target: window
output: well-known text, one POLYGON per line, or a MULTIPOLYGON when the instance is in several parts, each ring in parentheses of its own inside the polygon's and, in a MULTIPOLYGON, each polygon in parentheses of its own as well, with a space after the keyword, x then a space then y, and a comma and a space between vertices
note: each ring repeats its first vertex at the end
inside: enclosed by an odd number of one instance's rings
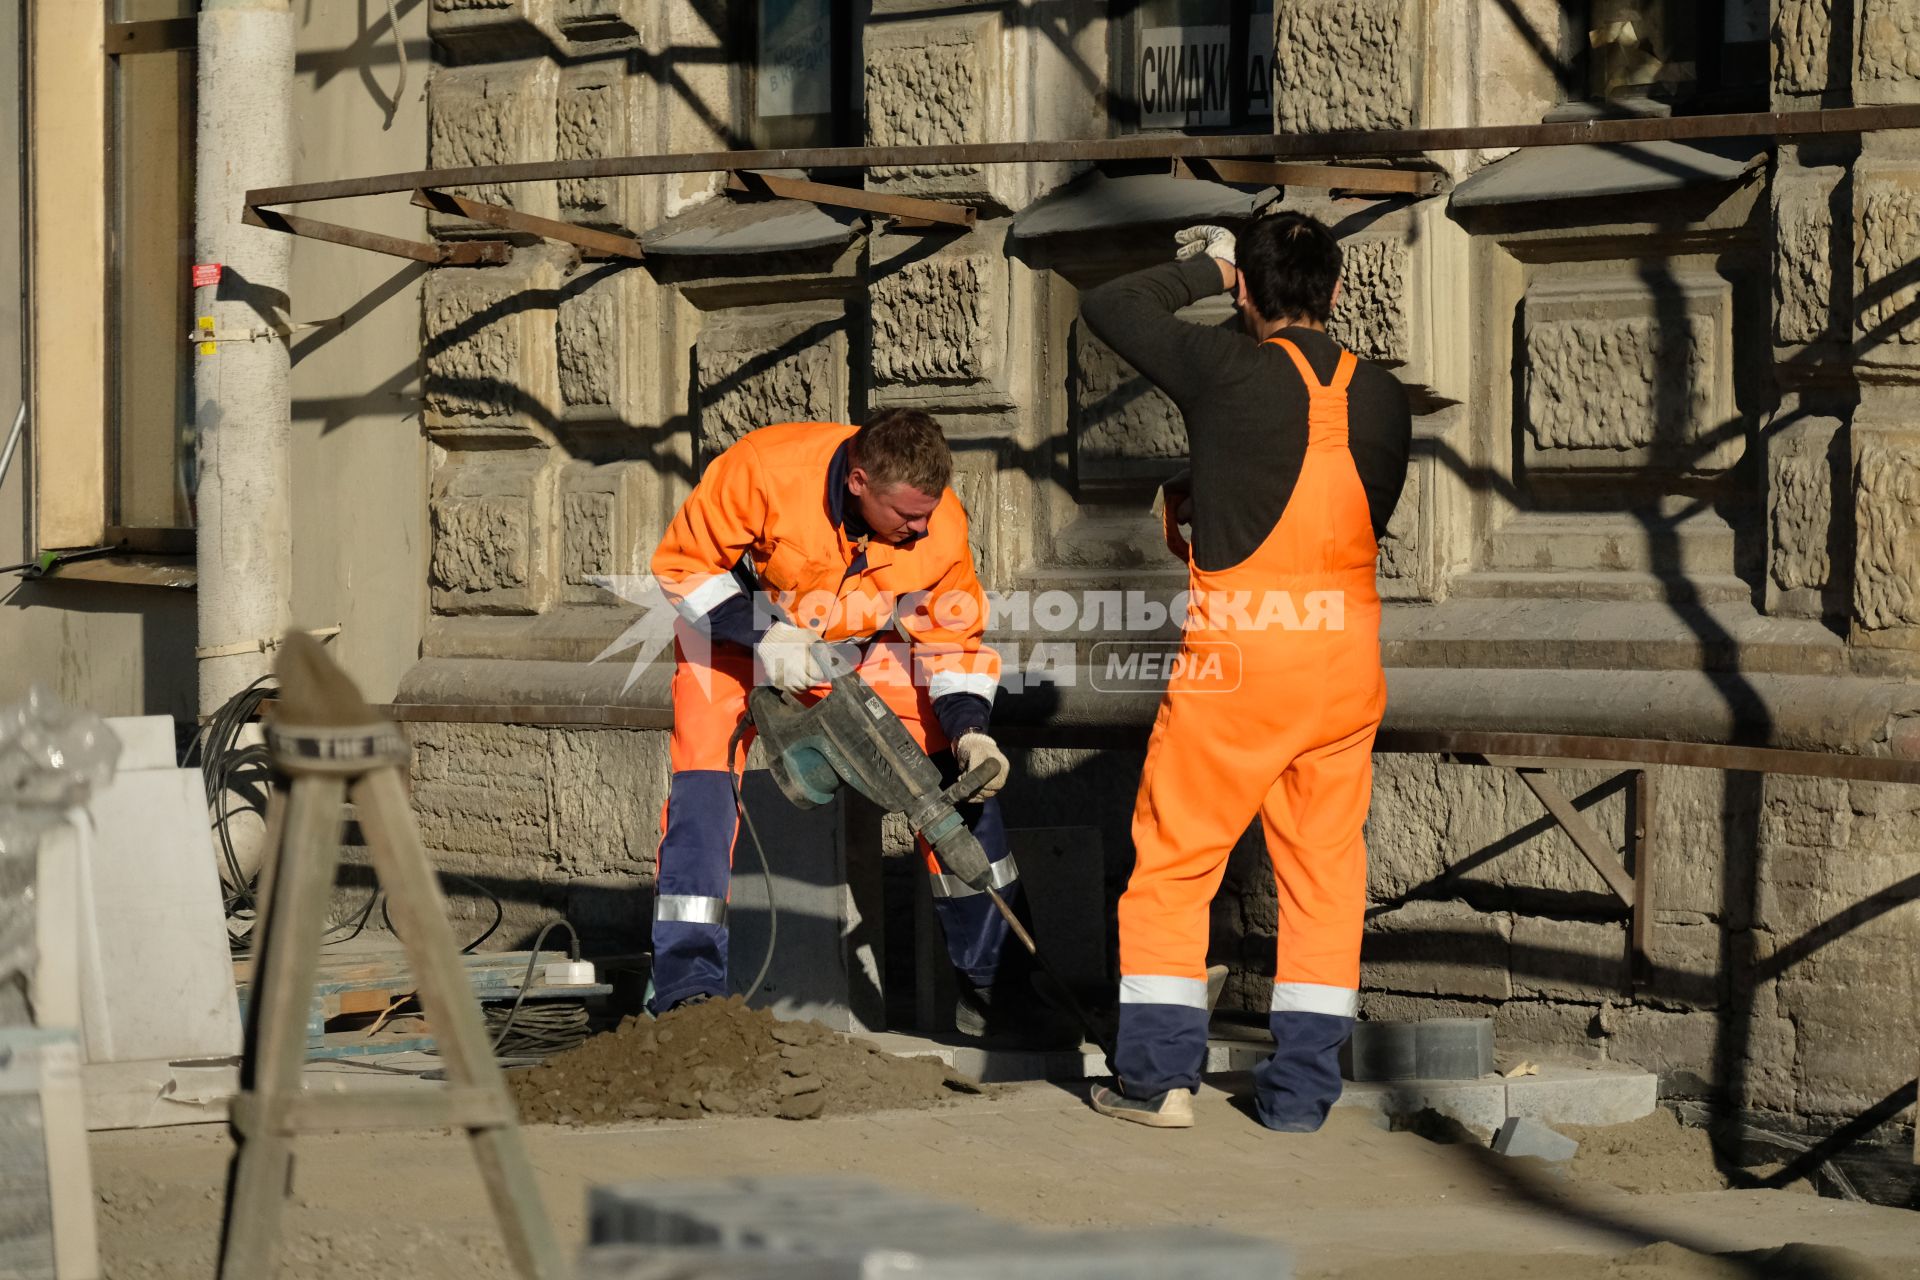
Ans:
MULTIPOLYGON (((194 50, 190 46, 116 56, 109 65, 109 344, 111 375, 108 400, 107 525, 119 529, 182 529, 192 527, 192 347, 185 339, 192 326, 194 50)), ((117 22, 142 22, 194 18, 195 0, 119 0, 109 12, 117 22)))
POLYGON ((855 145, 863 140, 860 120, 861 68, 859 27, 851 0, 752 0, 749 43, 754 55, 746 71, 746 98, 750 145, 755 148, 855 145))
POLYGON ((1768 62, 1768 0, 1592 0, 1588 34, 1588 93, 1592 99, 1613 102, 1648 101, 1698 110, 1763 105, 1768 62))
POLYGON ((1112 23, 1112 115, 1118 131, 1269 131, 1272 125, 1273 0, 1142 0, 1126 19, 1112 23))

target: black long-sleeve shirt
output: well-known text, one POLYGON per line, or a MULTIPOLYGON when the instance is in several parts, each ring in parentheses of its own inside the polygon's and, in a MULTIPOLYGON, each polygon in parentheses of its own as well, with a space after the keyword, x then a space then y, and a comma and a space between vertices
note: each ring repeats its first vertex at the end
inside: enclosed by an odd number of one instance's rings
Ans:
MULTIPOLYGON (((1197 567, 1214 572, 1242 562, 1264 543, 1285 510, 1302 467, 1308 436, 1308 393, 1297 369, 1281 348, 1260 343, 1239 327, 1197 325, 1175 318, 1175 312, 1223 289, 1214 259, 1199 257, 1133 272, 1088 292, 1081 300, 1081 316, 1096 335, 1171 398, 1188 426, 1193 506, 1191 543, 1197 567)), ((1349 386, 1349 448, 1367 496, 1375 537, 1382 536, 1403 488, 1411 444, 1411 414, 1407 392, 1386 368, 1361 360, 1349 386)), ((1275 335, 1293 341, 1323 383, 1332 377, 1341 350, 1320 330, 1290 327, 1275 335)))

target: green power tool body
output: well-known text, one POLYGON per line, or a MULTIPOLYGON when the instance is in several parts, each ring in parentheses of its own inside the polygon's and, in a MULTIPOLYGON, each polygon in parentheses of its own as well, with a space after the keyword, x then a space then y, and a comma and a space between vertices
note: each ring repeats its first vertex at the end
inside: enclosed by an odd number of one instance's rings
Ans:
POLYGON ((943 787, 940 772, 884 700, 832 650, 815 647, 823 669, 831 672, 831 692, 811 703, 768 686, 756 687, 748 697, 748 718, 765 744, 770 771, 780 789, 797 807, 809 808, 828 803, 843 782, 886 811, 901 813, 915 833, 927 841, 946 870, 972 888, 986 894, 1019 942, 1038 964, 1054 1002, 1071 1014, 1091 1039, 1111 1055, 1110 1037, 1102 1035, 1069 989, 1054 972, 1028 930, 992 884, 992 863, 955 806, 971 798, 993 778, 996 768, 991 762, 975 766, 950 787, 943 787))
POLYGON ((749 696, 749 716, 767 748, 770 771, 781 790, 797 807, 809 808, 828 803, 843 781, 884 810, 903 814, 911 828, 930 844, 948 871, 976 890, 990 890, 992 869, 984 850, 955 807, 991 780, 995 766, 982 763, 950 787, 943 788, 939 771, 890 708, 856 672, 843 669, 832 677, 832 692, 809 705, 772 687, 756 687, 749 696))

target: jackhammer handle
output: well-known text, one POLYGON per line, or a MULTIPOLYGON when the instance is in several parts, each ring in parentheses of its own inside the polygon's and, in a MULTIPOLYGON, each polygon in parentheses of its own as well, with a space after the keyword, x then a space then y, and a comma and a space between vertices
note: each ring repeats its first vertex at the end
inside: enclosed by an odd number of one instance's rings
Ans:
POLYGON ((942 792, 942 800, 949 805, 964 803, 995 777, 998 771, 997 765, 990 760, 975 766, 942 792))

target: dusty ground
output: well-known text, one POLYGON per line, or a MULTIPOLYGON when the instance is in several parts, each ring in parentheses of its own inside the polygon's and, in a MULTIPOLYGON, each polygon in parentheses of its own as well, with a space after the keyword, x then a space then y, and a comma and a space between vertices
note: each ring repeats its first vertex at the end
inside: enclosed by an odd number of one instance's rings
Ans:
POLYGON ((782 1021, 735 998, 679 1008, 657 1019, 629 1017, 617 1030, 600 1035, 529 1070, 511 1073, 510 1082, 523 1119, 531 1123, 598 1124, 651 1118, 690 1119, 705 1115, 772 1116, 792 1120, 930 1105, 947 1098, 964 1083, 934 1059, 897 1057, 859 1039, 846 1037, 814 1021, 782 1021))
MULTIPOLYGON (((525 1134, 557 1231, 570 1247, 583 1238, 586 1189, 595 1184, 750 1173, 860 1173, 900 1190, 965 1202, 1011 1220, 1070 1226, 1169 1224, 1211 1225, 1288 1243, 1302 1276, 1437 1280, 1567 1277, 1573 1280, 1697 1280, 1774 1275, 1841 1280, 1920 1280, 1920 1214, 1772 1191, 1623 1192, 1602 1179, 1633 1187, 1677 1185, 1676 1146, 1658 1136, 1664 1120, 1643 1121, 1571 1174, 1408 1133, 1384 1133, 1357 1111, 1338 1110, 1321 1134, 1283 1137, 1257 1128, 1220 1089, 1203 1090, 1193 1131, 1156 1132, 1095 1116, 1076 1092, 1034 1084, 914 1110, 791 1123, 774 1118, 715 1118, 578 1127, 532 1125, 525 1134), (1783 1259, 1708 1259, 1701 1253, 1774 1250, 1803 1245, 1783 1259)), ((287 1224, 287 1277, 297 1280, 487 1280, 508 1275, 465 1144, 448 1136, 338 1136, 301 1139, 287 1224)), ((202 1127, 96 1135, 94 1147, 108 1280, 211 1280, 228 1143, 223 1129, 202 1127)))

